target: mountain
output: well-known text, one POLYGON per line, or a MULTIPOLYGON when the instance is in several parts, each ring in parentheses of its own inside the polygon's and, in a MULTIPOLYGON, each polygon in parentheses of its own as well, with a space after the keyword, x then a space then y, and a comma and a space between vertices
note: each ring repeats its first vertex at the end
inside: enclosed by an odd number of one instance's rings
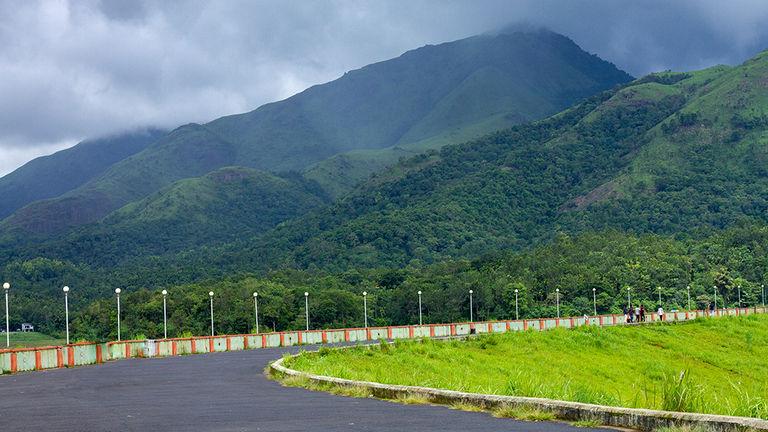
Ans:
POLYGON ((31 202, 56 197, 76 188, 104 172, 111 165, 142 150, 167 132, 150 128, 101 138, 83 141, 74 146, 47 156, 37 158, 8 174, 0 178, 0 220, 31 202))
POLYGON ((549 241, 557 232, 580 232, 606 229, 683 236, 692 236, 740 224, 767 224, 768 216, 768 51, 736 67, 721 66, 690 73, 657 73, 635 81, 619 89, 603 93, 546 120, 501 131, 478 140, 412 158, 375 177, 336 204, 281 225, 266 235, 238 242, 207 255, 228 271, 255 266, 344 269, 381 266, 396 267, 477 255, 501 249, 523 249, 549 241))
POLYGON ((397 160, 393 155, 410 154, 552 114, 589 95, 627 81, 631 78, 611 64, 585 52, 566 37, 544 30, 478 36, 410 51, 397 58, 363 67, 329 83, 312 87, 286 100, 265 105, 249 113, 220 118, 204 125, 193 124, 182 126, 140 152, 113 165, 101 175, 57 198, 33 203, 3 221, 2 229, 28 233, 51 234, 99 220, 120 207, 157 191, 177 180, 201 176, 223 166, 242 166, 274 172, 300 171, 328 158, 348 152, 366 150, 383 151, 382 161, 369 155, 353 169, 330 162, 324 170, 314 169, 307 176, 322 185, 333 195, 340 195, 369 173, 397 160))

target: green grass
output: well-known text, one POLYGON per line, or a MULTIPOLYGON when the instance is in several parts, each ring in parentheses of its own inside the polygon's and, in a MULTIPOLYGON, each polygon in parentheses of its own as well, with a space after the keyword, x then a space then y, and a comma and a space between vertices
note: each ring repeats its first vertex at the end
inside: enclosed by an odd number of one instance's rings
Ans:
POLYGON ((287 362, 288 367, 316 374, 394 384, 415 385, 478 393, 540 397, 608 405, 768 418, 768 316, 754 315, 675 324, 606 328, 587 327, 575 329, 490 335, 464 341, 397 341, 394 347, 357 348, 308 353, 287 362))
MULTIPOLYGON (((11 332, 10 337, 10 342, 11 348, 19 348, 34 347, 63 345, 65 340, 56 338, 42 333, 32 332, 11 332)), ((4 333, 0 335, 0 348, 5 348, 6 336, 4 333)))

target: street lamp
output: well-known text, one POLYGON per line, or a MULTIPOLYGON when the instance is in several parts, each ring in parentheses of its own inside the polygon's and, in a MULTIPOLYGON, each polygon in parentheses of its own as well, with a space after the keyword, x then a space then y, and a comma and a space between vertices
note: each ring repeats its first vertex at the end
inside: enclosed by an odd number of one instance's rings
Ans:
POLYGON ((368 324, 367 305, 367 292, 365 291, 363 292, 364 304, 364 322, 365 328, 368 328, 368 324))
POLYGON ((469 292, 469 297, 470 315, 470 322, 473 322, 473 290, 470 289, 469 292))
POLYGON ((662 289, 659 285, 657 288, 659 299, 659 304, 660 308, 662 304, 662 300, 661 289, 662 289))
POLYGON ((309 331, 309 321, 308 302, 308 297, 309 293, 308 292, 304 292, 305 300, 305 308, 306 326, 306 330, 309 331))
POLYGON ((765 284, 761 285, 762 295, 762 303, 764 309, 765 307, 765 284))
POLYGON ((627 287, 628 303, 628 310, 631 309, 631 287, 627 287))
POLYGON ((687 288, 687 295, 688 309, 690 312, 691 308, 691 304, 690 289, 690 285, 688 285, 687 288))
POLYGON ((210 310, 211 330, 211 335, 213 338, 214 334, 214 319, 213 302, 213 298, 214 294, 213 291, 209 291, 210 306, 210 310))
POLYGON ((68 345, 70 344, 69 325, 68 301, 68 293, 70 289, 68 286, 64 286, 63 289, 64 294, 65 298, 65 312, 66 334, 66 344, 68 345))
POLYGON ((121 326, 120 317, 121 313, 120 306, 120 295, 121 291, 120 287, 115 289, 117 304, 117 341, 119 342, 121 339, 121 326))
POLYGON ((738 285, 738 304, 737 308, 741 308, 742 303, 741 300, 741 285, 738 285))
POLYGON ((516 320, 519 320, 519 315, 518 300, 519 290, 517 289, 515 289, 515 310, 516 320))
POLYGON ((258 294, 259 293, 255 292, 253 293, 254 303, 255 318, 256 330, 257 335, 259 332, 259 328, 258 307, 258 294))
POLYGON ((593 302, 594 316, 597 316, 596 301, 596 288, 594 288, 592 289, 593 293, 593 302))
POLYGON ((164 339, 167 339, 167 296, 168 292, 164 289, 161 293, 163 297, 163 309, 164 329, 164 339))
POLYGON ((9 348, 10 346, 9 318, 9 293, 10 285, 7 281, 3 284, 3 288, 5 293, 5 304, 6 326, 6 347, 9 348))
POLYGON ((560 305, 559 298, 560 292, 559 288, 557 289, 556 290, 556 294, 557 312, 557 317, 559 320, 560 316, 560 305))
POLYGON ((717 311, 718 307, 717 302, 717 286, 713 286, 714 290, 714 315, 717 316, 717 311))
POLYGON ((419 323, 420 327, 423 323, 422 318, 422 291, 419 290, 418 293, 419 314, 419 323))

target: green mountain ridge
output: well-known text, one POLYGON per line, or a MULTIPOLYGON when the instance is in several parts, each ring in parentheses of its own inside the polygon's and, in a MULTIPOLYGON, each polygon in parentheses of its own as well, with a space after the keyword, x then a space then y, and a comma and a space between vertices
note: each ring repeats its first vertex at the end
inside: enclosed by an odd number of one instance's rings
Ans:
MULTIPOLYGON (((98 177, 59 197, 30 204, 2 222, 0 229, 23 236, 34 233, 46 236, 98 221, 120 207, 157 191, 175 181, 198 176, 225 166, 244 166, 273 172, 300 171, 331 156, 355 150, 377 150, 414 144, 413 149, 426 145, 434 147, 445 144, 434 140, 450 131, 463 140, 468 133, 481 135, 491 130, 550 115, 593 93, 627 81, 631 78, 611 64, 583 51, 568 38, 551 32, 536 32, 478 36, 410 51, 397 58, 352 71, 329 83, 312 87, 283 101, 268 104, 248 113, 224 117, 203 125, 192 124, 180 127, 142 151, 116 163, 98 177)), ((356 182, 396 160, 385 151, 383 157, 369 158, 342 174, 334 167, 308 175, 334 195, 343 194, 356 182)))
POLYGON ((37 158, 8 174, 0 178, 0 221, 22 207, 35 201, 56 197, 78 187, 97 176, 114 163, 142 150, 167 132, 162 130, 150 128, 83 141, 72 147, 47 156, 37 158))

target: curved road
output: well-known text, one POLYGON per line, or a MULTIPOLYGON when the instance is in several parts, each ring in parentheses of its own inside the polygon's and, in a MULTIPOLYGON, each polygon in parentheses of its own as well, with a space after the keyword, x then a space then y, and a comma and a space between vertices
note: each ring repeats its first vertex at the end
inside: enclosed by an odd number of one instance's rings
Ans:
POLYGON ((25 373, 0 377, 0 431, 325 431, 483 431, 586 432, 563 423, 545 422, 536 423, 494 418, 488 414, 457 411, 440 406, 404 405, 373 399, 348 398, 296 388, 286 388, 264 376, 263 371, 269 362, 281 356, 287 349, 261 349, 255 350, 150 359, 134 359, 110 362, 103 365, 25 373))

